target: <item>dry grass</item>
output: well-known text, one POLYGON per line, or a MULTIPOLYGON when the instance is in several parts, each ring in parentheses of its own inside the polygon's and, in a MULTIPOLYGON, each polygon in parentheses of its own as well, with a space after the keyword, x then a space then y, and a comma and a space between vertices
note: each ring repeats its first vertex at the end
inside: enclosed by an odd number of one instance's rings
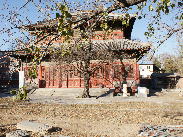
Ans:
MULTIPOLYGON (((61 128, 63 130, 56 132, 63 135, 76 136, 101 136, 99 135, 108 136, 136 136, 140 125, 146 123, 153 125, 179 125, 183 123, 182 115, 183 117, 183 106, 182 102, 177 102, 176 100, 181 98, 178 96, 174 96, 170 101, 170 94, 164 94, 155 98, 159 101, 160 100, 164 101, 163 103, 145 102, 124 102, 109 104, 92 104, 88 105, 84 104, 76 105, 50 104, 43 104, 35 103, 37 104, 32 104, 28 102, 14 102, 9 98, 0 98, 0 136, 6 135, 5 133, 15 129, 15 124, 23 120, 34 120, 54 125, 61 128)), ((37 136, 37 134, 33 134, 33 136, 37 136)))

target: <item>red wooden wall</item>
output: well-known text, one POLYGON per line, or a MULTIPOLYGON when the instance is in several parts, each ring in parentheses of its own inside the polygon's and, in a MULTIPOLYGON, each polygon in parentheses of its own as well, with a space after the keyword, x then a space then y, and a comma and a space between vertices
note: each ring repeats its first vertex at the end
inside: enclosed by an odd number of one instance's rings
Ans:
MULTIPOLYGON (((62 65, 58 66, 40 66, 38 75, 39 79, 39 87, 42 88, 80 88, 84 87, 84 83, 82 73, 81 73, 72 65, 62 65)), ((109 88, 114 87, 114 82, 118 81, 123 81, 122 74, 123 76, 124 70, 124 66, 119 63, 114 63, 112 64, 103 64, 101 68, 95 71, 90 80, 90 87, 92 88, 103 87, 107 87, 109 88)), ((127 82, 132 81, 137 84, 139 81, 139 72, 138 65, 135 63, 124 63, 126 70, 127 78, 127 82)))

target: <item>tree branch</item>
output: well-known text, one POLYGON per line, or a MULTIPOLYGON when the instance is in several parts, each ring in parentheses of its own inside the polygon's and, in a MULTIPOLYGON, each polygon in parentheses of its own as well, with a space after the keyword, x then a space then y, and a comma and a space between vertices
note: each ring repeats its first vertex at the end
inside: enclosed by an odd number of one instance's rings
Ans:
POLYGON ((176 29, 170 30, 169 31, 164 39, 160 41, 159 42, 158 46, 152 51, 152 55, 150 59, 152 59, 152 58, 154 55, 156 51, 166 40, 170 38, 173 34, 182 30, 182 27, 176 29))
POLYGON ((113 11, 114 11, 121 8, 127 8, 131 6, 136 5, 142 2, 146 1, 148 0, 119 0, 116 2, 106 10, 107 11, 102 10, 95 12, 95 14, 89 17, 83 18, 74 22, 73 23, 75 24, 81 22, 81 23, 74 27, 73 29, 75 29, 79 27, 79 26, 84 24, 86 22, 96 17, 105 12, 110 13, 113 11), (84 21, 82 22, 80 21, 84 21))
POLYGON ((119 1, 121 3, 121 7, 124 8, 129 7, 135 5, 136 5, 142 2, 146 1, 148 0, 116 0, 119 1))

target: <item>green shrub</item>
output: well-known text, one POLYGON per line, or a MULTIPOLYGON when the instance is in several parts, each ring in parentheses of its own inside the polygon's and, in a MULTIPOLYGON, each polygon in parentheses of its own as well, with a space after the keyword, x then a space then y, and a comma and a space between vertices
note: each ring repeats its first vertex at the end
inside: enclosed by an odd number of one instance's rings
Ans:
POLYGON ((10 91, 11 94, 16 95, 14 98, 16 100, 24 100, 28 99, 27 92, 27 90, 25 86, 24 87, 17 89, 19 90, 14 90, 10 91))

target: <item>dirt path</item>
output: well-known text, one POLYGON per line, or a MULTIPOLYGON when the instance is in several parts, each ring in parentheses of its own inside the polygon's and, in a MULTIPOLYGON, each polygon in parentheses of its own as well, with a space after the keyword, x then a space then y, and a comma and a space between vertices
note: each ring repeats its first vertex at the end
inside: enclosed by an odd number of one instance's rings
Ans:
MULTIPOLYGON (((118 98, 116 103, 115 100, 111 100, 111 105, 110 103, 96 104, 57 104, 52 103, 50 104, 46 104, 26 102, 14 102, 9 98, 0 98, 0 136, 4 135, 8 130, 12 130, 16 127, 8 125, 15 124, 23 120, 34 120, 45 123, 55 126, 63 129, 55 134, 65 135, 82 137, 80 136, 101 136, 120 137, 133 137, 137 136, 139 128, 142 124, 161 125, 179 125, 183 124, 183 98, 174 93, 163 93, 158 96, 145 99, 147 101, 139 100, 133 100, 119 101, 118 98)), ((36 134, 32 136, 37 136, 36 134)))

